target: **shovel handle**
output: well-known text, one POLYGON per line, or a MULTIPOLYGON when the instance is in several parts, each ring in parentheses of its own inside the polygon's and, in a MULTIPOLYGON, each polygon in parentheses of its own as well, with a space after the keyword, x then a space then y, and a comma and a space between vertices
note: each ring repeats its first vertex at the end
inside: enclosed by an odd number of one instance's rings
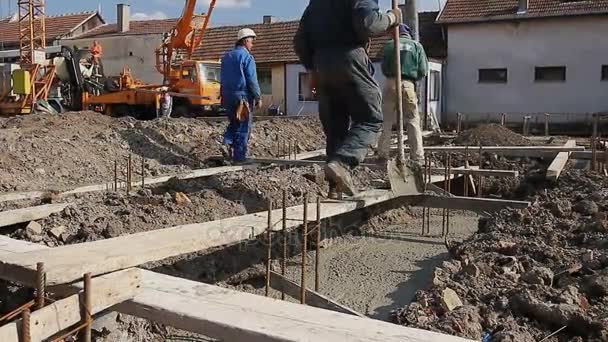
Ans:
MULTIPOLYGON (((397 24, 393 29, 393 38, 395 50, 395 81, 397 106, 398 148, 398 156, 397 160, 398 166, 403 167, 405 164, 404 140, 403 125, 403 99, 402 86, 401 63, 401 48, 399 31, 399 27, 397 24)), ((398 0, 392 0, 392 6, 394 10, 398 9, 398 0)))

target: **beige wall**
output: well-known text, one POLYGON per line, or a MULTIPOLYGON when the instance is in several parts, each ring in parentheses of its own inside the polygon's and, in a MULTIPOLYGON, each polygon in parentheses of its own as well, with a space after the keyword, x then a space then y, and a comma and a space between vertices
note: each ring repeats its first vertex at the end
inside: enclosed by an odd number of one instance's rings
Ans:
POLYGON ((147 35, 114 36, 85 39, 63 40, 62 44, 68 46, 76 46, 80 48, 90 47, 95 39, 99 41, 103 48, 103 54, 102 59, 106 76, 118 76, 122 72, 124 65, 130 67, 132 73, 135 78, 147 83, 158 84, 162 83, 162 75, 156 70, 155 63, 155 50, 161 43, 162 35, 158 34, 151 34, 147 35))
POLYGON ((262 69, 271 69, 272 79, 272 93, 270 96, 269 94, 263 95, 263 99, 264 105, 262 110, 265 115, 269 106, 274 105, 279 105, 282 111, 285 112, 285 67, 283 64, 273 65, 262 65, 264 64, 258 66, 258 68, 262 69))

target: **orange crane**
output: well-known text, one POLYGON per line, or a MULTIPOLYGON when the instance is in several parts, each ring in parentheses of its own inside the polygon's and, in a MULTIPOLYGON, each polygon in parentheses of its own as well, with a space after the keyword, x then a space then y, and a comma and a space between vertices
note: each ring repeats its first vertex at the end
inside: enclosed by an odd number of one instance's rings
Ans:
POLYGON ((127 67, 123 70, 117 90, 98 95, 83 92, 83 103, 84 107, 103 111, 109 114, 123 114, 137 110, 150 112, 158 107, 161 94, 160 88, 167 87, 164 91, 168 91, 173 97, 173 115, 178 116, 185 116, 221 112, 220 97, 220 61, 201 61, 192 59, 195 49, 202 44, 216 1, 211 0, 208 12, 202 15, 195 15, 197 0, 186 0, 183 13, 175 27, 168 35, 156 52, 156 68, 163 76, 164 80, 163 85, 157 85, 143 84, 135 80, 127 67))
POLYGON ((44 106, 49 96, 49 92, 55 76, 54 67, 46 62, 46 38, 45 15, 45 5, 44 0, 18 0, 18 17, 20 49, 19 69, 12 71, 12 84, 10 89, 3 89, 4 93, 0 95, 0 114, 5 115, 28 114, 34 112, 37 105, 44 106))

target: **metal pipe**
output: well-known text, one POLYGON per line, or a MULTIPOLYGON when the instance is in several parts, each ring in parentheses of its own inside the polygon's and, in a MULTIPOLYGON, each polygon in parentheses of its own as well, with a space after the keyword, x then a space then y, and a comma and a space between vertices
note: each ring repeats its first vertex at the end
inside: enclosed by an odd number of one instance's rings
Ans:
POLYGON ((545 136, 548 137, 549 137, 549 125, 550 115, 549 113, 545 113, 545 136))
POLYGON ((459 134, 461 132, 462 118, 462 113, 457 113, 457 133, 459 134))
MULTIPOLYGON (((444 173, 444 191, 448 192, 448 180, 449 176, 448 169, 449 169, 448 162, 449 162, 447 153, 445 153, 445 157, 444 162, 445 160, 444 173)), ((446 209, 442 209, 442 236, 445 236, 446 226, 446 215, 447 211, 446 209)))
POLYGON ((115 160, 114 167, 114 191, 117 191, 118 189, 118 162, 119 161, 115 160))
MULTIPOLYGON (((451 162, 451 153, 449 153, 448 156, 448 193, 451 193, 451 173, 452 169, 451 162)), ((451 210, 447 208, 446 230, 446 232, 445 236, 448 236, 450 231, 450 222, 451 210)))
POLYGON ((130 152, 128 156, 127 169, 127 194, 131 191, 132 181, 132 156, 130 152))
POLYGON ((501 116, 501 126, 503 126, 503 128, 506 124, 506 113, 502 113, 501 116))
MULTIPOLYGON (((468 197, 469 188, 469 184, 468 182, 470 178, 470 176, 468 175, 464 175, 463 188, 464 186, 463 193, 465 197, 468 197)), ((468 145, 466 145, 465 148, 464 156, 465 160, 465 169, 469 169, 469 164, 468 160, 469 154, 468 145)))
POLYGON ((41 262, 37 262, 36 283, 37 287, 36 292, 36 309, 38 310, 42 309, 45 305, 45 299, 46 275, 44 265, 45 264, 41 262))
MULTIPOLYGON (((287 191, 283 189, 282 204, 282 223, 283 245, 283 255, 281 265, 281 272, 282 276, 285 276, 286 272, 287 254, 288 256, 287 243, 287 191)), ((282 300, 285 300, 285 293, 283 290, 281 296, 282 300)))
POLYGON ((321 231, 321 197, 317 196, 317 213, 316 241, 315 264, 315 291, 319 292, 320 284, 319 266, 320 264, 320 253, 321 231))
POLYGON ((83 330, 81 341, 84 342, 91 342, 92 324, 92 278, 91 273, 86 273, 84 276, 84 312, 84 320, 83 324, 87 324, 86 325, 83 330))
POLYGON ((302 246, 302 258, 301 263, 302 261, 301 270, 301 292, 300 294, 301 304, 306 304, 306 281, 305 277, 306 271, 307 242, 308 230, 308 193, 304 193, 303 214, 303 223, 302 246))
POLYGON ((268 297, 270 293, 270 279, 271 273, 272 251, 272 231, 273 227, 272 222, 272 215, 273 203, 272 198, 268 198, 268 218, 267 223, 268 221, 267 234, 267 252, 266 275, 266 283, 265 296, 268 297))

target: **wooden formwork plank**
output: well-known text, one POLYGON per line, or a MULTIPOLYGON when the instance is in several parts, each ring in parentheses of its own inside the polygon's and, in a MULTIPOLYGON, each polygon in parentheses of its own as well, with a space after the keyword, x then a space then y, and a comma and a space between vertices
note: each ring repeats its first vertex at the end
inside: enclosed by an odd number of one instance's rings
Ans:
MULTIPOLYGON (((52 249, 28 252, 16 256, 6 255, 0 261, 0 278, 32 286, 35 280, 36 263, 44 261, 47 272, 47 283, 52 286, 71 282, 77 280, 86 272, 92 272, 96 275, 106 273, 172 257, 195 252, 219 246, 241 242, 263 233, 267 228, 267 212, 252 214, 204 223, 186 225, 118 237, 110 239, 58 247, 52 249)), ((358 197, 343 201, 322 201, 322 219, 335 216, 389 200, 393 197, 389 191, 376 190, 363 193, 358 197)), ((300 226, 303 215, 303 205, 288 208, 288 228, 300 226)), ((310 205, 308 209, 308 217, 316 217, 316 206, 310 205)), ((272 212, 274 217, 280 217, 283 209, 278 209, 272 212)))
POLYGON ((300 342, 307 341, 362 342, 380 341, 385 342, 464 342, 470 340, 423 330, 415 329, 381 321, 344 314, 227 289, 143 270, 143 291, 133 299, 117 306, 117 311, 136 316, 225 341, 244 342, 300 342))
MULTIPOLYGON (((30 314, 30 333, 32 341, 42 341, 83 321, 83 294, 79 293, 55 302, 30 314)), ((141 291, 142 279, 141 269, 129 269, 94 278, 91 283, 91 293, 92 315, 100 312, 134 297, 141 291)), ((18 320, 0 327, 0 342, 16 342, 20 341, 21 322, 18 320)))
MULTIPOLYGON (((362 314, 341 304, 334 301, 328 297, 307 288, 306 291, 306 304, 315 307, 360 317, 367 317, 362 314)), ((299 299, 301 291, 301 286, 290 280, 275 272, 271 271, 270 276, 270 286, 274 289, 282 292, 295 299, 299 299)))
MULTIPOLYGON (((547 169, 546 174, 546 179, 552 181, 556 181, 565 167, 570 157, 571 152, 560 152, 555 158, 552 162, 547 169)), ((576 147, 576 140, 568 140, 564 146, 565 147, 576 147)))
POLYGON ((521 209, 528 208, 532 203, 525 201, 519 201, 496 199, 481 198, 461 197, 457 196, 449 197, 445 197, 425 194, 416 197, 416 199, 412 199, 413 205, 422 207, 433 208, 457 210, 468 210, 478 212, 482 212, 497 211, 508 208, 515 209, 521 209))
POLYGON ((50 204, 31 207, 0 212, 0 227, 2 227, 33 221, 45 218, 55 213, 61 212, 63 210, 70 204, 63 203, 61 204, 50 204))
MULTIPOLYGON (((583 151, 586 149, 582 146, 572 147, 568 148, 561 146, 483 146, 482 149, 483 153, 493 153, 506 156, 519 157, 537 157, 541 158, 554 155, 561 152, 568 152, 583 151)), ((462 146, 428 146, 424 148, 425 153, 452 152, 465 152, 468 147, 462 146)), ((469 146, 468 151, 471 153, 475 153, 479 151, 479 147, 469 146)), ((408 151, 410 147, 406 147, 406 151, 408 151)), ((396 150, 396 148, 391 148, 391 150, 396 150)))

